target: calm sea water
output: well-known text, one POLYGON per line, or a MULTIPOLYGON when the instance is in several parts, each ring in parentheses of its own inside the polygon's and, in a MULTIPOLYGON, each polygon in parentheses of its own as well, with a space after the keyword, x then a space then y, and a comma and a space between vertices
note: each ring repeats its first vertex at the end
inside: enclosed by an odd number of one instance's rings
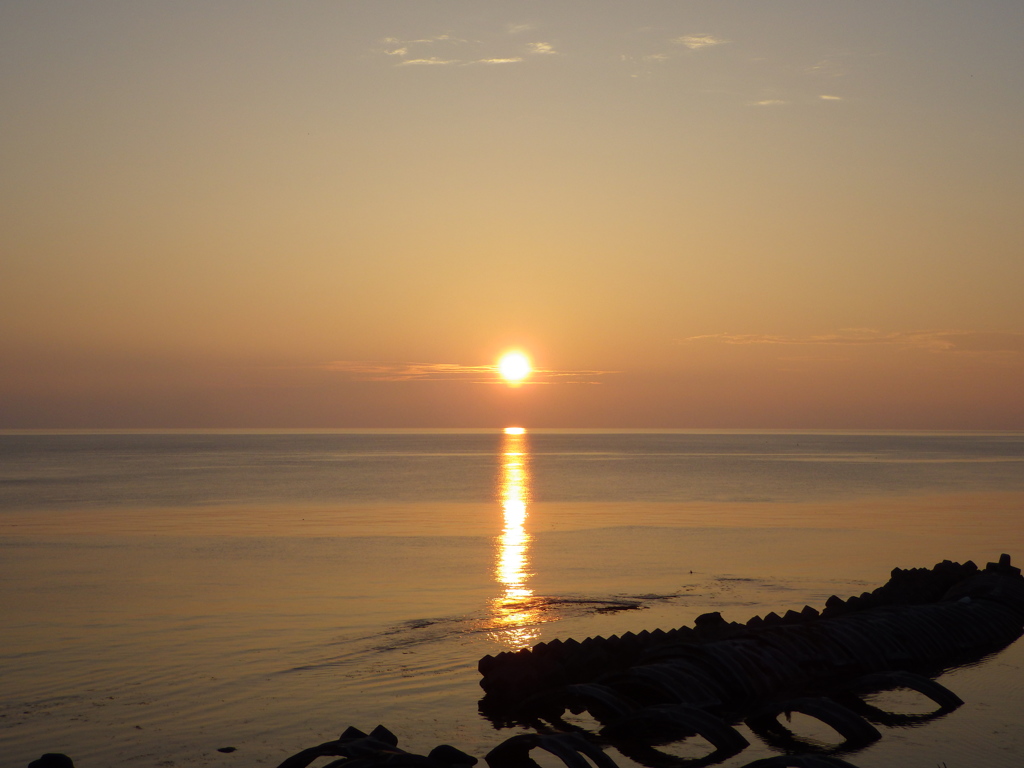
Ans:
MULTIPOLYGON (((445 741, 481 756, 512 732, 496 732, 476 713, 478 657, 546 639, 678 626, 711 609, 737 620, 869 590, 886 579, 892 566, 926 566, 945 558, 986 562, 1004 551, 1024 558, 1024 434, 786 434, 408 432, 287 434, 0 434, 0 664, 0 765, 22 766, 44 751, 67 751, 79 766, 271 765, 352 725, 368 730, 382 722, 400 735, 402 747, 422 753, 445 741)), ((1024 655, 1016 645, 979 667, 953 672, 944 681, 969 703, 951 716, 922 729, 888 729, 880 743, 850 759, 862 766, 1015 766, 1024 752, 1024 655)), ((771 753, 756 745, 725 765, 735 766, 771 753)))

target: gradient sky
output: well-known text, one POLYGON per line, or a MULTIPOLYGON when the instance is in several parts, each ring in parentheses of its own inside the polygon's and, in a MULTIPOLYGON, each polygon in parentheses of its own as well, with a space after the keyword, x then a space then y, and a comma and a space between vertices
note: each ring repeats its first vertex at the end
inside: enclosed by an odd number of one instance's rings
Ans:
POLYGON ((0 428, 458 426, 1024 429, 1024 4, 1017 0, 768 1, 386 0, 275 3, 242 0, 4 0, 0 13, 0 428), (527 350, 540 370, 531 384, 513 390, 496 382, 487 367, 511 346, 527 350))

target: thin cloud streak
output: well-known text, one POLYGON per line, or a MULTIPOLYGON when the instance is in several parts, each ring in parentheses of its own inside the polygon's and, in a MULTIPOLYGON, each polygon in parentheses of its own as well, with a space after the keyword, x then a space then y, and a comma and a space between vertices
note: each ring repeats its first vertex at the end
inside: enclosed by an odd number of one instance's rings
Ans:
MULTIPOLYGON (((333 361, 315 367, 343 375, 347 380, 375 382, 458 381, 470 383, 505 383, 496 365, 471 366, 449 363, 384 362, 372 361, 333 361)), ((618 371, 577 370, 567 371, 548 369, 534 369, 525 384, 581 383, 590 384, 600 383, 595 379, 618 371)))
POLYGON ((692 50, 698 50, 709 47, 730 43, 730 40, 722 39, 709 34, 692 34, 675 38, 672 42, 683 45, 692 50))
POLYGON ((797 336, 754 334, 732 334, 726 333, 699 335, 682 339, 681 343, 708 342, 735 345, 845 346, 857 346, 884 345, 953 353, 1001 353, 1024 354, 1024 333, 1012 332, 985 332, 952 330, 934 331, 886 332, 871 329, 848 329, 832 334, 797 336))
POLYGON ((554 48, 552 44, 545 42, 535 42, 531 43, 527 43, 527 47, 531 53, 539 55, 555 55, 558 53, 554 48))
MULTIPOLYGON (((467 66, 481 64, 487 65, 514 64, 524 62, 523 55, 501 55, 478 58, 480 54, 481 41, 472 42, 466 39, 446 34, 432 37, 412 39, 404 39, 396 37, 388 37, 381 40, 387 47, 381 48, 377 52, 400 60, 395 62, 395 66, 437 66, 452 65, 467 66), (449 56, 427 55, 434 52, 444 51, 449 56), (447 46, 440 49, 439 45, 447 46)), ((532 56, 543 57, 560 55, 551 43, 539 41, 517 45, 518 50, 532 56)))
POLYGON ((841 77, 845 76, 845 71, 841 64, 833 60, 826 60, 820 61, 806 70, 809 74, 828 77, 841 77))
POLYGON ((390 44, 406 45, 411 44, 428 44, 436 42, 445 42, 464 43, 469 41, 461 38, 457 38, 447 34, 443 34, 432 37, 408 40, 404 40, 393 37, 384 38, 382 42, 390 44))
POLYGON ((431 58, 406 60, 399 63, 398 66, 417 65, 447 65, 460 63, 460 60, 442 60, 432 56, 431 58))

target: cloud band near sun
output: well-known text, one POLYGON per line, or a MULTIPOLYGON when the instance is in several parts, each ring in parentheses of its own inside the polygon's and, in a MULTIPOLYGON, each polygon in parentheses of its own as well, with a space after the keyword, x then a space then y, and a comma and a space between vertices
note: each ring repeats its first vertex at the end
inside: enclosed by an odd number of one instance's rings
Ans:
POLYGON ((849 329, 830 334, 799 336, 718 333, 683 338, 682 343, 707 342, 735 345, 774 345, 861 346, 882 345, 929 350, 937 352, 966 353, 1001 353, 1024 354, 1024 333, 1014 332, 991 332, 948 330, 942 331, 911 331, 885 332, 873 329, 849 329))
MULTIPOLYGON (((348 380, 355 381, 400 382, 431 381, 457 381, 482 384, 505 383, 496 364, 473 366, 450 363, 388 362, 368 361, 332 361, 317 367, 338 374, 348 380)), ((600 378, 617 371, 535 369, 524 384, 599 384, 600 378)))

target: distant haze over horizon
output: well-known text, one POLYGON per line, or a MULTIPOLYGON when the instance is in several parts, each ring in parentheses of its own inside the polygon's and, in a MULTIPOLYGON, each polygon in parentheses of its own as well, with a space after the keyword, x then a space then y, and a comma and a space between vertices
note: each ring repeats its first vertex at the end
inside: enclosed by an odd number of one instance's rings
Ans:
POLYGON ((472 427, 1023 430, 1024 412, 1024 7, 1020 0, 903 0, 893 3, 553 0, 549 2, 447 0, 302 3, 10 0, 0 5, 0 93, 4 106, 0 170, 0 429, 472 427), (520 387, 502 382, 494 366, 513 349, 527 354, 534 370, 520 387))

